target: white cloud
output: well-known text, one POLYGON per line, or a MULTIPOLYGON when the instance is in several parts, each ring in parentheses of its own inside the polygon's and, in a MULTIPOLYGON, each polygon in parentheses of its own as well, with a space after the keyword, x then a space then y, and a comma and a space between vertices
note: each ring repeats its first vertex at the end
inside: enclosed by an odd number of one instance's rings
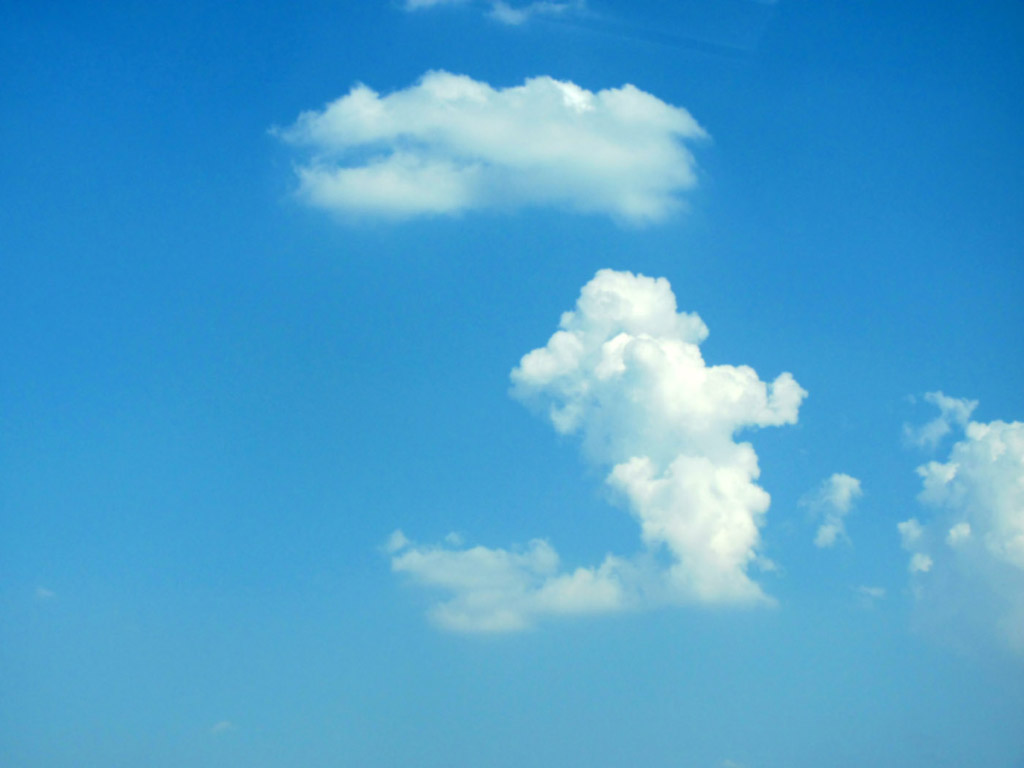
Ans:
POLYGON ((844 518, 850 511, 856 499, 860 498, 863 494, 859 479, 843 473, 835 473, 821 483, 819 487, 804 497, 800 502, 822 520, 815 537, 815 545, 820 548, 832 547, 838 539, 848 539, 845 527, 844 518))
POLYGON ((229 721, 224 720, 216 723, 210 728, 210 733, 216 735, 222 734, 235 729, 234 724, 229 721))
POLYGON ((971 421, 967 426, 964 439, 954 444, 947 463, 931 461, 917 469, 924 483, 920 499, 927 504, 958 512, 963 518, 961 531, 976 531, 980 539, 979 546, 991 556, 1024 572, 1024 422, 995 421, 985 424, 971 421))
POLYGON ((951 527, 947 535, 947 542, 952 546, 956 546, 968 540, 971 535, 971 529, 969 523, 964 522, 960 522, 951 527))
POLYGON ((923 551, 925 535, 925 529, 916 518, 911 518, 896 525, 901 538, 901 546, 912 554, 908 563, 908 569, 910 573, 926 573, 931 570, 933 562, 930 556, 923 551))
MULTIPOLYGON (((486 4, 490 9, 489 15, 494 19, 500 22, 511 25, 519 25, 524 23, 534 16, 555 15, 561 15, 571 11, 582 11, 585 7, 584 0, 571 0, 560 2, 556 2, 549 0, 543 0, 515 5, 499 0, 490 0, 486 4)), ((445 5, 462 5, 469 4, 471 0, 406 0, 404 7, 408 10, 413 11, 445 5)))
POLYGON ((418 10, 418 9, 434 7, 441 5, 448 5, 463 4, 469 0, 406 0, 405 7, 408 10, 418 10))
MULTIPOLYGON (((935 510, 934 520, 919 528, 913 548, 923 554, 922 540, 927 538, 933 543, 928 561, 931 570, 943 573, 943 580, 934 587, 934 599, 942 599, 942 593, 963 595, 961 611, 973 613, 983 610, 989 618, 997 623, 1005 638, 1024 652, 1024 422, 996 421, 985 423, 966 421, 961 439, 954 443, 946 462, 932 461, 917 468, 922 481, 921 502, 935 510)), ((975 401, 960 401, 960 414, 968 414, 975 408, 975 401)), ((935 403, 945 416, 948 407, 936 398, 935 403)))
POLYGON ((933 560, 929 555, 919 552, 914 552, 911 557, 908 568, 911 573, 925 573, 931 570, 933 564, 933 560))
POLYGON ((515 87, 496 88, 465 76, 436 71, 427 73, 414 86, 382 96, 361 84, 320 111, 303 112, 292 126, 272 131, 290 144, 310 151, 297 168, 300 197, 313 206, 349 215, 403 218, 424 215, 452 215, 472 210, 549 206, 578 212, 605 214, 634 224, 660 220, 681 207, 680 194, 697 184, 695 161, 686 144, 707 136, 686 109, 673 106, 631 85, 592 92, 566 81, 536 76, 515 87))
POLYGON ((450 630, 480 632, 505 632, 527 629, 536 618, 545 615, 600 613, 619 609, 625 606, 625 597, 619 574, 620 566, 614 558, 608 558, 601 567, 594 569, 580 568, 570 573, 560 571, 560 561, 556 552, 546 541, 537 539, 521 550, 492 549, 480 546, 459 550, 457 544, 437 546, 416 546, 403 538, 404 546, 392 554, 392 571, 411 574, 419 584, 451 592, 452 597, 433 606, 429 615, 440 626, 450 630))
POLYGON ((978 401, 948 397, 940 391, 925 393, 924 399, 939 408, 940 412, 938 416, 920 427, 904 424, 904 437, 910 443, 920 447, 935 448, 941 440, 951 432, 953 427, 966 427, 972 413, 978 405, 978 401))
POLYGON ((760 530, 770 499, 757 483, 759 464, 752 445, 734 438, 743 429, 795 423, 805 392, 787 372, 766 384, 747 366, 707 365, 698 349, 708 330, 697 314, 679 313, 668 281, 603 269, 583 288, 575 309, 562 315, 560 327, 545 346, 526 354, 512 373, 513 396, 547 414, 557 432, 580 435, 584 452, 591 460, 611 467, 607 480, 639 524, 644 553, 629 560, 610 556, 598 567, 562 572, 555 551, 542 540, 519 552, 484 548, 410 547, 394 557, 392 568, 412 574, 419 582, 448 590, 453 597, 435 608, 434 618, 445 626, 458 629, 521 630, 539 615, 621 610, 625 607, 684 602, 749 604, 771 602, 748 572, 760 564, 760 530))
POLYGON ((866 608, 874 608, 877 602, 885 598, 886 594, 886 590, 882 587, 861 585, 857 587, 855 591, 862 606, 866 608))
POLYGON ((506 24, 519 25, 524 23, 534 16, 556 16, 564 14, 570 11, 582 8, 582 2, 551 2, 542 0, 517 6, 513 6, 501 0, 495 0, 491 5, 491 17, 506 24))
POLYGON ((56 599, 57 596, 55 592, 43 586, 37 586, 34 591, 34 595, 37 600, 51 600, 56 599))
POLYGON ((921 539, 923 534, 923 529, 917 518, 912 518, 896 525, 901 538, 902 546, 906 549, 911 550, 915 548, 917 544, 921 539))

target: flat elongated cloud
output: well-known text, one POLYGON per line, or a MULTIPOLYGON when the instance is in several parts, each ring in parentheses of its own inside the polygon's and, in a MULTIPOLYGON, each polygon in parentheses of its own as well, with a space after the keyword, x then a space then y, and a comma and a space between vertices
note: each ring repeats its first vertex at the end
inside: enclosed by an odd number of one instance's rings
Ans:
MULTIPOLYGON (((906 548, 912 552, 911 570, 940 574, 941 580, 930 586, 933 599, 942 600, 945 594, 958 593, 964 611, 987 611, 1003 636, 1013 646, 1024 653, 1024 422, 993 421, 988 423, 966 421, 961 438, 953 444, 946 462, 931 461, 917 468, 923 487, 918 499, 936 514, 925 526, 912 519, 899 527, 906 548)), ((966 404, 967 414, 977 405, 972 401, 955 401, 966 404)), ((933 400, 945 416, 943 402, 951 399, 933 400)))
POLYGON ((606 482, 638 522, 643 549, 631 559, 608 555, 599 567, 563 571, 553 547, 540 540, 521 550, 414 545, 399 533, 392 537, 392 567, 423 584, 447 591, 451 597, 435 606, 431 614, 442 626, 462 630, 505 630, 526 628, 543 615, 606 612, 668 603, 751 604, 771 602, 749 573, 764 562, 760 552, 760 530, 771 499, 757 483, 760 468, 752 445, 734 439, 740 430, 795 423, 805 392, 787 372, 766 384, 750 366, 707 365, 698 349, 708 330, 696 314, 679 313, 668 281, 603 269, 583 288, 575 309, 562 315, 560 327, 545 346, 526 354, 512 372, 513 396, 545 414, 559 433, 579 435, 586 457, 610 468, 606 482))
MULTIPOLYGON (((500 22, 512 25, 519 25, 524 23, 534 16, 557 16, 572 11, 582 10, 585 5, 583 0, 574 0, 570 2, 555 2, 548 0, 539 0, 519 4, 504 2, 504 0, 491 0, 485 4, 490 8, 490 16, 500 22)), ((404 7, 408 10, 413 11, 441 6, 471 4, 471 0, 406 0, 404 7)))
POLYGON ((821 520, 814 542, 818 548, 828 548, 833 546, 838 539, 848 539, 844 519, 851 509, 856 499, 862 496, 861 482, 856 478, 844 473, 835 473, 821 483, 819 487, 804 497, 800 502, 821 520))
POLYGON ((348 215, 395 218, 457 214, 473 210, 550 206, 575 212, 605 214, 634 224, 661 220, 681 206, 680 195, 697 184, 695 161, 686 143, 705 138, 705 132, 685 109, 673 106, 631 85, 591 92, 572 83, 547 77, 530 78, 517 87, 496 88, 465 76, 438 71, 426 73, 414 86, 383 96, 361 84, 320 111, 303 112, 292 126, 272 132, 306 153, 297 168, 300 197, 313 206, 348 215))

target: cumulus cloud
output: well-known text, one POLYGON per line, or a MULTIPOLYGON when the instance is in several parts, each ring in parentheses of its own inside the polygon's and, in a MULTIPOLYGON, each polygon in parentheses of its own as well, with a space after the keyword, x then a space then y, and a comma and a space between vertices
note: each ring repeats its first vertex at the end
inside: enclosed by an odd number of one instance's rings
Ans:
POLYGON ((449 592, 453 597, 432 606, 430 616, 439 626, 457 631, 502 632, 521 630, 530 626, 535 619, 544 615, 597 613, 620 609, 626 604, 619 572, 620 564, 610 556, 599 568, 579 568, 572 572, 561 572, 559 556, 547 541, 536 539, 520 550, 492 549, 480 546, 462 549, 450 544, 434 546, 417 546, 403 537, 401 547, 392 553, 392 571, 412 575, 420 584, 449 592))
MULTIPOLYGON (((931 461, 916 469, 923 483, 919 500, 934 511, 934 518, 925 526, 918 524, 901 532, 917 560, 916 569, 920 571, 941 571, 942 579, 934 588, 936 600, 944 592, 972 593, 963 609, 976 611, 978 606, 987 607, 1002 633, 1015 646, 1024 651, 1024 422, 996 421, 986 423, 966 421, 960 440, 955 441, 945 462, 931 461), (930 543, 927 555, 924 545, 926 541, 930 543)), ((959 404, 960 414, 970 413, 976 405, 975 401, 944 399, 959 404)), ((936 399, 935 403, 944 415, 948 412, 943 401, 936 399)))
POLYGON ((923 425, 916 427, 908 424, 904 424, 904 437, 910 444, 927 448, 935 448, 942 439, 951 433, 954 427, 964 428, 968 424, 971 414, 978 405, 978 401, 948 397, 940 391, 925 393, 924 399, 938 408, 940 412, 935 418, 923 425))
POLYGON ((844 518, 850 511, 855 501, 863 495, 859 479, 843 473, 835 473, 821 483, 817 489, 806 495, 800 502, 822 521, 816 533, 814 544, 820 548, 828 548, 833 546, 838 539, 848 539, 845 527, 844 518))
POLYGON ((707 365, 699 350, 708 330, 697 314, 679 313, 668 280, 603 269, 583 288, 574 310, 563 314, 559 329, 544 346, 525 355, 512 373, 512 396, 545 414, 559 433, 578 435, 587 458, 611 468, 605 480, 639 525, 643 549, 631 559, 608 555, 599 567, 563 571, 553 547, 539 539, 523 550, 406 546, 393 555, 392 567, 452 595, 434 608, 434 619, 447 627, 458 629, 510 630, 523 628, 544 614, 595 613, 662 603, 750 604, 771 602, 749 572, 765 562, 760 553, 760 530, 771 499, 758 483, 758 458, 749 442, 737 442, 736 434, 746 429, 795 423, 805 392, 787 372, 767 384, 749 366, 707 365))
POLYGON ((409 87, 383 96, 362 84, 320 110, 303 112, 292 126, 272 131, 291 145, 307 153, 297 167, 300 197, 315 207, 349 215, 395 218, 546 206, 583 213, 605 214, 633 224, 661 220, 681 206, 680 195, 697 184, 695 161, 687 145, 707 135, 686 109, 670 105, 632 85, 592 92, 569 82, 546 77, 528 78, 520 87, 496 88, 465 76, 434 70, 409 87))

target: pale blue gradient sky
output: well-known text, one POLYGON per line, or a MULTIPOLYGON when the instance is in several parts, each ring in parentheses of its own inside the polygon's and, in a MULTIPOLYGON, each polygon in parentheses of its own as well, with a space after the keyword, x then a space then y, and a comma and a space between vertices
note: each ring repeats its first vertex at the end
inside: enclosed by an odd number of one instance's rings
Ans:
POLYGON ((558 766, 763 767, 1024 765, 1024 662, 972 608, 987 596, 951 593, 948 602, 915 600, 896 522, 934 514, 917 502, 919 463, 947 458, 953 437, 931 452, 905 445, 902 426, 932 419, 925 391, 979 400, 976 421, 1024 420, 1024 104, 1024 17, 1018 4, 789 2, 590 3, 590 12, 508 26, 487 17, 485 3, 407 12, 396 2, 350 3, 20 3, 6 9, 0 35, 0 507, 0 763, 27 768, 244 765, 249 768, 558 766), (638 549, 636 523, 609 501, 602 470, 509 395, 509 373, 523 354, 544 344, 588 280, 603 267, 669 278, 681 310, 698 312, 712 331, 702 348, 708 363, 751 364, 765 380, 790 370, 809 394, 796 425, 750 432, 772 502, 761 537, 779 571, 756 576, 777 609, 672 608, 544 622, 532 632, 486 637, 441 632, 424 615, 436 595, 392 573, 383 546, 393 529, 429 543, 457 530, 470 543, 499 548, 547 537, 571 567, 638 549), (694 149, 700 173, 685 214, 643 228, 548 208, 399 221, 338 220, 295 199, 294 152, 269 132, 365 83, 382 94, 407 87, 437 68, 505 88, 544 74, 594 90, 630 84, 691 112, 712 138, 694 149), (844 522, 851 542, 820 550, 802 498, 835 471, 859 477, 865 492, 844 522), (866 602, 860 586, 883 587, 885 598, 866 602))

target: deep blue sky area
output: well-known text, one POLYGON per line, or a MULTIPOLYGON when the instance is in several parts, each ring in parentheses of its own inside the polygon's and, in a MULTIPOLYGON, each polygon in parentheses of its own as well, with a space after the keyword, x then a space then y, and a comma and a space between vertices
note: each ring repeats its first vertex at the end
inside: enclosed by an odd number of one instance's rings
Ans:
MULTIPOLYGON (((0 625, 0 764, 25 768, 343 768, 789 768, 1024 767, 1024 458, 1014 458, 1024 412, 1024 14, 1020 3, 707 0, 538 4, 465 0, 409 9, 400 1, 221 4, 186 2, 8 3, 0 14, 0 625), (743 566, 773 605, 735 605, 704 598, 643 602, 605 613, 532 613, 523 631, 459 631, 436 617, 444 599, 484 599, 477 583, 440 589, 400 555, 522 552, 534 538, 551 542, 566 573, 646 550, 636 524, 644 515, 609 490, 609 465, 580 450, 579 436, 557 433, 541 408, 510 397, 510 371, 548 339, 601 268, 668 279, 680 311, 699 313, 711 333, 700 349, 708 365, 750 365, 765 382, 788 370, 807 393, 795 423, 737 432, 754 447, 771 505, 760 524, 757 553, 775 566, 743 566), (300 180, 312 151, 288 136, 301 112, 322 110, 360 82, 380 95, 411 93, 430 71, 459 74, 499 91, 545 76, 594 92, 630 85, 693 116, 708 136, 686 140, 696 183, 659 193, 672 211, 640 221, 590 205, 605 158, 569 168, 555 152, 493 174, 459 210, 411 214, 317 204, 300 180), (916 431, 939 414, 933 392, 977 402, 971 422, 1010 424, 1005 450, 975 473, 964 451, 984 439, 943 410, 950 432, 931 443, 916 431), (835 472, 856 477, 860 488, 835 546, 814 545, 826 504, 812 494, 835 472), (920 464, 955 462, 968 491, 935 503, 921 498, 920 464), (550 161, 552 184, 579 172, 589 181, 553 204, 534 180, 550 161), (956 549, 949 525, 970 518, 976 550, 956 549), (896 528, 913 517, 926 531, 916 542, 896 528), (501 7, 522 13, 521 24, 502 23, 501 7), (396 529, 414 543, 387 550, 396 529), (907 563, 928 545, 928 569, 907 563)), ((422 150, 427 164, 449 150, 429 130, 415 139, 368 139, 367 157, 422 150)), ((646 151, 661 139, 644 128, 607 134, 622 148, 646 151)), ((498 165, 533 141, 480 142, 498 165)), ((622 190, 660 173, 624 169, 622 190)), ((359 162, 327 152, 315 162, 359 162)))

